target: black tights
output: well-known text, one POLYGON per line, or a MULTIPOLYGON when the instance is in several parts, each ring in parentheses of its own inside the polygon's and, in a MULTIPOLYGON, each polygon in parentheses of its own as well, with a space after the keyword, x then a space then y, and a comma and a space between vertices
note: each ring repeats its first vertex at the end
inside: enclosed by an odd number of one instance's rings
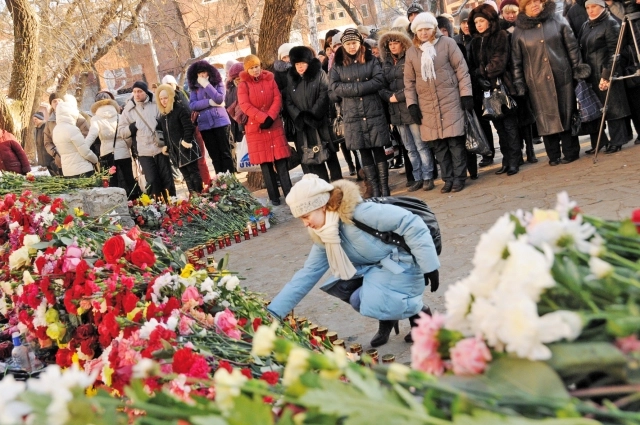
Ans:
POLYGON ((386 158, 385 151, 384 147, 375 147, 371 148, 359 149, 362 163, 363 166, 372 166, 377 163, 381 163, 386 162, 386 158))

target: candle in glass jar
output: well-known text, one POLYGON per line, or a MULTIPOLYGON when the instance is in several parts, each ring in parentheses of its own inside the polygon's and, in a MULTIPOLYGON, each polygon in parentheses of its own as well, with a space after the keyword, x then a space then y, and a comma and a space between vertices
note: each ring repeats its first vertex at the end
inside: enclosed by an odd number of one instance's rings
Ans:
POLYGON ((264 221, 265 220, 263 220, 259 222, 260 228, 261 233, 266 233, 267 229, 266 230, 266 225, 264 221))
POLYGON ((340 339, 338 339, 332 342, 332 343, 334 347, 340 346, 339 347, 345 348, 345 344, 344 340, 340 339))
POLYGON ((309 328, 311 335, 315 336, 317 335, 318 327, 317 325, 313 324, 312 326, 311 324, 309 328))
POLYGON ((102 187, 104 188, 108 188, 109 186, 109 180, 111 179, 107 178, 103 178, 102 181, 102 187))
POLYGON ((331 331, 332 332, 327 332, 326 337, 331 343, 335 342, 338 338, 338 336, 337 332, 331 331))
POLYGON ((381 358, 383 364, 387 364, 395 362, 395 355, 391 354, 386 354, 382 356, 382 360, 381 358))
POLYGON ((207 251, 208 254, 212 254, 216 251, 216 247, 215 240, 209 240, 206 245, 207 251))
POLYGON ((244 229, 244 239, 246 240, 250 240, 250 234, 248 229, 244 229))
POLYGON ((325 339, 328 332, 328 328, 324 327, 319 327, 317 330, 317 336, 321 337, 323 341, 325 339))
POLYGON ((257 225, 255 224, 251 224, 252 234, 255 237, 259 236, 258 230, 257 229, 257 225))
POLYGON ((373 349, 368 349, 366 352, 367 355, 371 357, 373 364, 377 364, 378 362, 378 353, 377 349, 371 348, 373 349))
POLYGON ((217 239, 218 243, 218 247, 221 249, 223 249, 225 247, 225 243, 223 237, 218 237, 217 239))
POLYGON ((357 343, 355 343, 350 345, 350 352, 353 353, 360 355, 361 355, 363 350, 361 344, 357 343))
POLYGON ((225 234, 224 236, 224 240, 227 247, 231 246, 231 238, 230 234, 225 234))

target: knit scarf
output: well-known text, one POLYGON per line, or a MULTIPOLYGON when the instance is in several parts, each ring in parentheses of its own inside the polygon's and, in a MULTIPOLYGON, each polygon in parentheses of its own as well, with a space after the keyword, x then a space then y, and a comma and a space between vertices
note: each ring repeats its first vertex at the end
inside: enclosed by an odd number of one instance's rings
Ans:
POLYGON ((311 229, 321 240, 325 246, 328 261, 331 273, 335 276, 343 280, 347 280, 352 278, 356 272, 355 268, 341 246, 341 242, 339 232, 339 213, 332 211, 327 211, 325 217, 325 223, 323 227, 319 229, 311 229))
POLYGON ((434 64, 434 59, 436 55, 435 44, 438 42, 439 38, 436 38, 433 42, 429 41, 424 42, 420 47, 420 50, 423 52, 421 56, 421 74, 423 81, 427 82, 431 79, 436 79, 436 74, 434 64))

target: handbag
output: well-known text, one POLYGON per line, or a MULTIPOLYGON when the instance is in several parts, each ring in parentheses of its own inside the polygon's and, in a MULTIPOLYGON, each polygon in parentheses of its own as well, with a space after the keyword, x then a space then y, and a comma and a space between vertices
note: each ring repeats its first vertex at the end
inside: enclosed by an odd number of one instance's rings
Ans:
POLYGON ((290 151, 290 155, 287 159, 287 167, 289 171, 299 166, 301 163, 300 155, 299 154, 293 146, 289 145, 290 151))
POLYGON ((581 125, 582 125, 581 114, 579 110, 577 110, 572 113, 571 120, 571 132, 572 136, 578 136, 580 135, 581 125))
MULTIPOLYGON (((575 94, 579 105, 579 117, 581 122, 583 123, 595 120, 602 116, 602 103, 589 84, 588 84, 583 80, 578 80, 575 90, 575 94)), ((572 124, 572 132, 573 130, 573 122, 572 124)))
POLYGON ((155 142, 157 146, 161 148, 166 146, 164 138, 164 134, 162 130, 158 130, 150 126, 139 112, 136 105, 133 109, 141 119, 146 126, 147 126, 154 136, 154 142, 155 142))
POLYGON ((517 105, 515 101, 509 94, 506 88, 498 77, 496 84, 497 88, 493 89, 487 97, 487 92, 484 93, 483 104, 483 112, 482 117, 486 119, 499 119, 503 118, 506 112, 504 109, 511 110, 515 109, 517 105))
POLYGON ((312 146, 308 146, 308 139, 306 131, 302 130, 303 140, 303 149, 301 161, 304 165, 317 165, 322 164, 328 160, 330 155, 329 144, 331 142, 321 140, 320 136, 316 129, 314 129, 314 133, 316 134, 318 143, 312 146))
POLYGON ((113 152, 109 154, 103 156, 99 156, 99 161, 101 170, 107 170, 111 168, 111 167, 115 165, 115 149, 117 137, 117 133, 119 120, 119 116, 117 118, 115 130, 113 142, 113 152))
POLYGON ((487 141, 487 139, 480 125, 477 117, 474 111, 465 111, 465 132, 466 136, 465 147, 467 152, 485 156, 491 154, 491 150, 487 141))
POLYGON ((341 107, 336 103, 337 116, 333 120, 330 128, 332 140, 336 143, 340 143, 344 141, 345 136, 344 135, 344 122, 341 111, 341 107))
POLYGON ((355 277, 348 280, 339 280, 335 282, 332 286, 328 287, 320 287, 324 292, 337 298, 347 303, 350 303, 350 298, 353 293, 359 288, 363 285, 363 277, 355 277))
POLYGON ((179 147, 179 162, 178 167, 180 168, 194 162, 199 160, 203 156, 198 143, 195 138, 189 142, 192 145, 191 148, 184 148, 180 142, 179 147))

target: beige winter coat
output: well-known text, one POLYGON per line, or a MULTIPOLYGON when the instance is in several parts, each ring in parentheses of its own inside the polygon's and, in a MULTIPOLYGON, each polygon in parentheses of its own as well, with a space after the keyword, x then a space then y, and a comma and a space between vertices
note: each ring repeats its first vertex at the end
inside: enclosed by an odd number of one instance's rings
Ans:
POLYGON ((97 137, 100 137, 100 156, 103 157, 114 152, 114 159, 117 160, 131 157, 130 151, 130 147, 125 141, 119 131, 116 135, 116 130, 119 119, 118 114, 119 106, 114 100, 108 99, 104 99, 93 104, 91 109, 94 115, 91 120, 91 124, 89 133, 84 141, 90 146, 94 142, 97 137))
POLYGON ((90 150, 90 145, 85 143, 85 140, 81 132, 76 125, 79 114, 74 96, 65 95, 64 101, 59 103, 56 109, 56 125, 53 130, 52 137, 55 147, 61 158, 61 164, 64 176, 75 176, 85 173, 90 172, 94 170, 93 164, 97 163, 98 159, 94 153, 90 150))
POLYGON ((137 129, 136 138, 138 155, 152 157, 161 153, 161 148, 157 145, 155 132, 159 115, 159 111, 157 105, 150 94, 144 102, 136 102, 133 97, 126 103, 123 109, 118 126, 118 132, 130 145, 131 141, 131 131, 129 127, 130 123, 135 123, 137 129))
POLYGON ((464 135, 465 131, 464 126, 465 120, 460 98, 464 96, 472 96, 471 82, 466 62, 462 53, 454 40, 450 37, 438 36, 435 46, 436 54, 434 65, 436 72, 436 78, 425 82, 421 75, 421 58, 422 52, 415 44, 407 50, 404 73, 405 91, 407 106, 418 104, 423 116, 420 128, 422 141, 428 141, 464 135))

